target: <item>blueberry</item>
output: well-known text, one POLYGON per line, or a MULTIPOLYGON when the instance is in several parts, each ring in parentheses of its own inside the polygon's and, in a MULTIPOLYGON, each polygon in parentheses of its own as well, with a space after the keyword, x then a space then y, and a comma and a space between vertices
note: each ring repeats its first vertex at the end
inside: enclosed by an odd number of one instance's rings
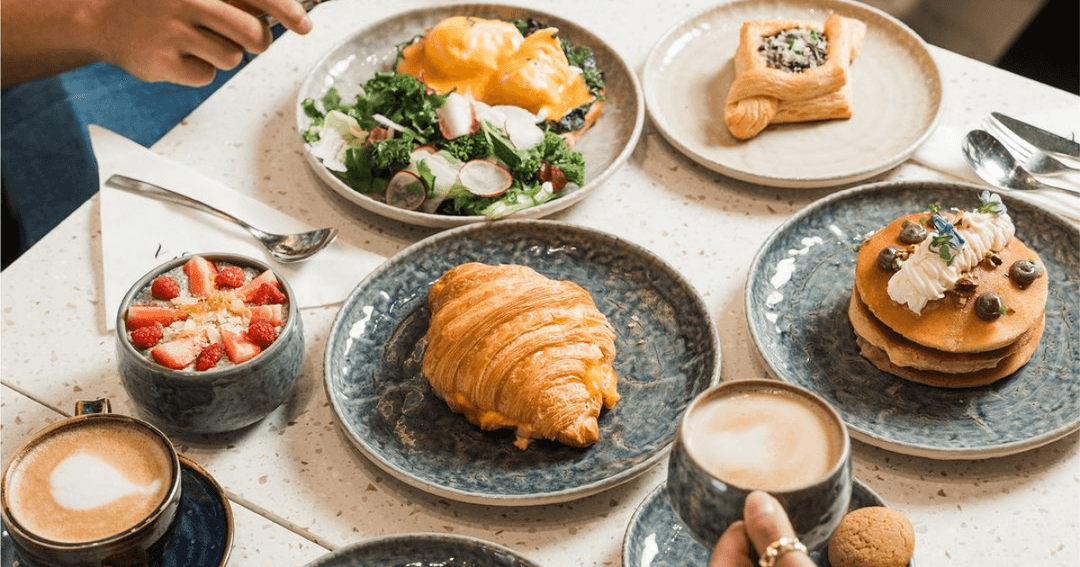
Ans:
POLYGON ((880 251, 876 261, 878 267, 884 271, 893 272, 898 271, 899 267, 896 256, 899 248, 892 246, 888 246, 880 251))
POLYGON ((1000 298, 996 293, 988 292, 981 295, 976 299, 975 308, 976 315, 983 320, 992 321, 1001 316, 1004 309, 1000 298))
POLYGON ((899 237, 902 242, 906 244, 916 244, 922 242, 927 236, 927 231, 920 223, 912 222, 905 222, 899 237))
POLYGON ((1018 260, 1011 265, 1009 271, 1009 276, 1020 288, 1025 288, 1032 283, 1035 279, 1041 275, 1041 271, 1036 263, 1030 260, 1018 260))

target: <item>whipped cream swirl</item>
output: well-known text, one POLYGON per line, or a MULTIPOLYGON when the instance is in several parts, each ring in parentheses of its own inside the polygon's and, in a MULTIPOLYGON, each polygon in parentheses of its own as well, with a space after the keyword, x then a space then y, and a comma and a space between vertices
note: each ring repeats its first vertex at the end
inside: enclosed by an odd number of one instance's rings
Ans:
POLYGON ((944 260, 939 253, 939 245, 933 243, 936 237, 947 230, 932 232, 918 245, 896 274, 889 280, 887 290, 890 298, 906 306, 918 315, 929 301, 943 298, 946 291, 954 289, 958 279, 990 254, 1001 251, 1013 236, 1016 229, 1006 211, 996 212, 969 212, 961 213, 955 225, 955 232, 960 238, 960 247, 950 247, 951 261, 944 260))

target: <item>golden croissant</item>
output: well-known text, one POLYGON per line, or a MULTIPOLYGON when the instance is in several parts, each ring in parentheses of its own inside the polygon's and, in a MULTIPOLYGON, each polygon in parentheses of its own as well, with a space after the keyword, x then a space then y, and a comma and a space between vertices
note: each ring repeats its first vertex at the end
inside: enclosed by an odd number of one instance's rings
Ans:
POLYGON ((612 366, 616 354, 614 329, 596 306, 589 292, 572 282, 551 280, 525 266, 466 263, 451 269, 432 285, 428 297, 431 316, 421 370, 437 394, 456 412, 484 430, 516 428, 516 445, 524 450, 533 438, 551 439, 575 447, 589 446, 599 439, 598 418, 602 407, 611 409, 619 399, 616 374, 612 366))
POLYGON ((746 21, 740 31, 740 41, 734 57, 735 78, 726 101, 724 120, 733 136, 740 139, 748 139, 754 137, 770 124, 846 118, 852 117, 850 90, 848 83, 848 67, 859 51, 866 32, 865 24, 857 20, 832 14, 825 21, 823 32, 806 23, 794 21, 746 21), (799 72, 769 67, 759 49, 764 39, 791 29, 811 29, 824 37, 828 44, 825 64, 799 72))

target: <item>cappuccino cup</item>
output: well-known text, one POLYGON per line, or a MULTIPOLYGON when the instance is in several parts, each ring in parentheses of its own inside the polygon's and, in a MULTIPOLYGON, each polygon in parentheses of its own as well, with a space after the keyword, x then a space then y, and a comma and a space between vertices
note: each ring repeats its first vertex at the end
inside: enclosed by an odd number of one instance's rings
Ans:
POLYGON ((107 565, 130 567, 144 565, 151 559, 176 517, 181 495, 181 470, 178 455, 168 438, 153 426, 139 419, 110 413, 107 399, 94 402, 80 402, 76 407, 76 416, 56 423, 36 433, 19 447, 4 470, 0 498, 5 526, 22 558, 31 564, 55 566, 107 565))
POLYGON ((689 404, 682 417, 670 458, 666 488, 672 507, 687 530, 702 544, 711 549, 729 525, 741 519, 745 498, 753 490, 762 490, 777 498, 787 513, 800 540, 811 551, 822 548, 848 509, 852 487, 849 436, 840 415, 821 398, 802 388, 775 380, 741 380, 722 383, 701 393, 689 404))

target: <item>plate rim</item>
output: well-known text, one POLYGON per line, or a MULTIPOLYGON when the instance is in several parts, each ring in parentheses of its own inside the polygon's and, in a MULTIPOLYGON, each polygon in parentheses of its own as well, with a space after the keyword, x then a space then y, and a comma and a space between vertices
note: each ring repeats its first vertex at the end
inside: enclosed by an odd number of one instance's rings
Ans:
POLYGON ((496 552, 503 553, 522 563, 522 567, 541 567, 538 563, 516 551, 504 545, 476 537, 462 534, 450 534, 434 532, 414 532, 379 536, 362 540, 339 548, 314 559, 304 567, 333 567, 335 561, 342 559, 348 560, 355 553, 370 547, 391 543, 416 543, 420 544, 433 540, 439 540, 488 548, 496 552))
MULTIPOLYGON (((887 439, 873 431, 857 429, 845 420, 850 435, 861 442, 900 454, 939 460, 974 460, 1007 456, 1017 454, 1043 446, 1065 437, 1080 429, 1080 414, 1074 421, 1031 438, 981 447, 946 449, 929 445, 919 445, 887 439)), ((751 288, 755 281, 754 274, 764 255, 780 234, 793 228, 825 207, 859 194, 877 192, 890 187, 901 187, 934 184, 943 190, 958 190, 968 192, 1003 192, 995 188, 962 181, 946 180, 896 180, 869 183, 833 193, 815 201, 797 212, 772 231, 756 251, 750 264, 743 294, 743 306, 746 313, 752 313, 751 288)), ((754 346, 753 351, 772 377, 786 382, 790 382, 762 351, 760 331, 752 323, 751 317, 746 317, 746 326, 754 346)), ((1053 217, 1065 229, 1080 233, 1080 229, 1056 212, 1032 201, 1008 196, 1053 217)), ((843 418, 844 412, 837 408, 843 418)))
POLYGON ((345 321, 345 309, 354 302, 371 280, 387 272, 420 250, 440 241, 454 240, 461 235, 491 229, 496 221, 499 229, 509 229, 516 225, 540 225, 548 227, 554 233, 567 229, 590 234, 627 247, 661 265, 691 293, 694 303, 701 311, 708 325, 708 336, 715 352, 711 375, 706 387, 718 384, 721 378, 722 347, 716 322, 701 294, 689 280, 669 262, 645 247, 609 232, 578 224, 563 221, 539 219, 510 219, 465 225, 440 232, 416 242, 389 258, 361 280, 345 300, 339 309, 328 332, 323 357, 323 384, 326 395, 340 429, 370 462, 404 483, 434 495, 472 504, 500 506, 532 506, 569 502, 597 494, 628 482, 649 471, 670 452, 674 437, 647 459, 612 476, 568 490, 545 492, 529 495, 488 495, 445 487, 413 475, 408 471, 387 462, 352 431, 332 393, 331 365, 326 362, 332 358, 333 337, 340 334, 345 321))
POLYGON ((718 11, 729 10, 736 6, 764 3, 764 0, 733 0, 703 9, 679 21, 666 30, 653 45, 645 59, 642 70, 642 87, 650 120, 665 139, 681 153, 702 167, 741 181, 774 187, 800 189, 827 188, 862 181, 896 167, 908 160, 926 141, 939 126, 944 109, 944 95, 940 69, 925 40, 903 22, 880 9, 850 0, 799 0, 803 4, 840 5, 851 11, 871 13, 893 25, 919 47, 919 55, 932 71, 936 110, 924 131, 903 150, 891 158, 877 164, 856 169, 841 174, 791 177, 748 172, 710 160, 689 147, 672 132, 661 112, 661 106, 655 99, 655 89, 651 87, 658 79, 654 78, 659 66, 657 61, 663 58, 663 48, 671 44, 674 37, 682 33, 692 24, 718 11))
POLYGON ((522 6, 494 3, 468 3, 431 6, 409 9, 386 17, 348 35, 328 49, 316 62, 301 81, 295 99, 294 140, 308 165, 319 180, 336 194, 367 211, 387 219, 430 228, 451 228, 493 220, 480 215, 463 216, 441 215, 397 208, 355 191, 331 174, 319 160, 311 154, 301 134, 306 116, 301 105, 305 95, 317 81, 315 72, 347 45, 359 37, 373 33, 380 27, 398 20, 413 18, 429 13, 465 13, 486 10, 508 10, 526 12, 535 17, 566 22, 573 26, 576 33, 584 33, 595 39, 615 61, 631 86, 635 110, 631 131, 626 144, 607 167, 578 190, 543 204, 510 214, 503 218, 537 218, 556 213, 577 203, 592 193, 618 171, 629 159, 640 140, 645 121, 646 105, 642 87, 637 75, 621 54, 594 32, 575 22, 557 14, 522 6))

